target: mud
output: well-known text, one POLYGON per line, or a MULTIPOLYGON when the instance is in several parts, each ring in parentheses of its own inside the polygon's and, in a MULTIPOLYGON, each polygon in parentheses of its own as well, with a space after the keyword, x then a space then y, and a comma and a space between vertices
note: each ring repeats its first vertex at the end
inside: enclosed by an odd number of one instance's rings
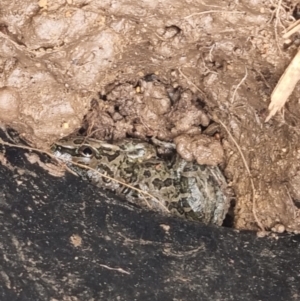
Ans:
POLYGON ((234 228, 258 230, 257 220, 267 229, 300 232, 300 182, 299 105, 300 89, 298 85, 284 110, 269 122, 264 124, 271 92, 297 50, 297 36, 288 47, 281 38, 281 32, 298 16, 294 9, 298 1, 283 1, 279 8, 271 1, 191 1, 168 0, 164 1, 84 1, 80 0, 38 1, 25 0, 20 3, 4 0, 0 4, 0 119, 2 125, 14 128, 33 146, 46 149, 55 141, 74 132, 78 132, 98 138, 114 140, 124 137, 155 138, 169 142, 175 141, 179 153, 186 159, 221 166, 235 195, 234 228))

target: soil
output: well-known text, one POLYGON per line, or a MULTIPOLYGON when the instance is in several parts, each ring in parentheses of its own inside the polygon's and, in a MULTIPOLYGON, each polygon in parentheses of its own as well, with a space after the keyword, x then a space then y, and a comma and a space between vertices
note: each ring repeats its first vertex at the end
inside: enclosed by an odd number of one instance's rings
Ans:
POLYGON ((97 138, 115 140, 127 137, 138 137, 145 140, 152 138, 176 143, 178 153, 187 160, 195 160, 200 164, 220 165, 235 196, 232 202, 234 206, 234 228, 256 230, 260 227, 280 232, 285 231, 300 232, 300 151, 299 136, 300 126, 299 85, 295 90, 284 110, 265 124, 271 92, 296 52, 299 39, 296 35, 291 44, 285 47, 281 35, 284 29, 298 18, 297 1, 280 1, 278 6, 270 0, 234 1, 183 1, 179 0, 151 1, 49 0, 34 1, 26 0, 19 3, 3 0, 0 5, 0 120, 3 127, 11 127, 18 132, 33 146, 46 149, 55 141, 76 132, 97 138))

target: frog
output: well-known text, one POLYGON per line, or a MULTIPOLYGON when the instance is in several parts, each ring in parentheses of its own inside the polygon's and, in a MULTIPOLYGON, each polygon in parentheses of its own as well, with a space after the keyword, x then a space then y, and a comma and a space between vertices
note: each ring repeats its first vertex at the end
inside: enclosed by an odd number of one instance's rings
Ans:
POLYGON ((175 150, 170 156, 170 142, 166 145, 168 157, 159 155, 164 144, 160 141, 159 145, 132 138, 125 138, 117 141, 111 142, 85 137, 76 137, 61 140, 55 143, 52 148, 53 154, 58 158, 63 159, 71 170, 94 185, 110 191, 131 203, 141 207, 150 206, 153 211, 163 211, 179 217, 208 224, 222 225, 224 219, 229 208, 229 199, 226 192, 226 179, 218 166, 200 165, 194 162, 187 161, 180 157, 175 150))

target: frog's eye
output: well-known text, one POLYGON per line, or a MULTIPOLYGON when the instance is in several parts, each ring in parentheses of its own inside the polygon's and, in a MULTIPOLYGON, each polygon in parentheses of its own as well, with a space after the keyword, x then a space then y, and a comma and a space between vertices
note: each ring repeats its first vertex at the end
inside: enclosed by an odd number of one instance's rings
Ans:
POLYGON ((79 154, 87 158, 90 158, 94 156, 94 151, 91 147, 84 145, 82 146, 81 146, 79 150, 79 154))

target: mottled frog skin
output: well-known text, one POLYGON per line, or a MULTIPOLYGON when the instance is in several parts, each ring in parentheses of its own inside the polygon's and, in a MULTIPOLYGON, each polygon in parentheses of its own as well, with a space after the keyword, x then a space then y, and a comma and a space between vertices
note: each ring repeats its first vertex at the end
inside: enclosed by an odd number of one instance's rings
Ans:
POLYGON ((125 139, 111 144, 107 142, 89 138, 72 138, 74 139, 63 140, 55 144, 53 150, 56 156, 65 160, 70 168, 82 177, 96 185, 114 192, 131 202, 145 207, 146 201, 156 210, 162 210, 161 203, 173 214, 190 219, 212 224, 221 225, 228 210, 229 202, 225 192, 226 188, 226 181, 218 167, 200 165, 185 161, 176 154, 167 159, 158 156, 156 146, 139 140, 131 139, 125 139), (76 166, 72 162, 83 164, 113 178, 128 184, 140 190, 146 191, 156 199, 140 193, 121 184, 103 177, 94 171, 76 166))

